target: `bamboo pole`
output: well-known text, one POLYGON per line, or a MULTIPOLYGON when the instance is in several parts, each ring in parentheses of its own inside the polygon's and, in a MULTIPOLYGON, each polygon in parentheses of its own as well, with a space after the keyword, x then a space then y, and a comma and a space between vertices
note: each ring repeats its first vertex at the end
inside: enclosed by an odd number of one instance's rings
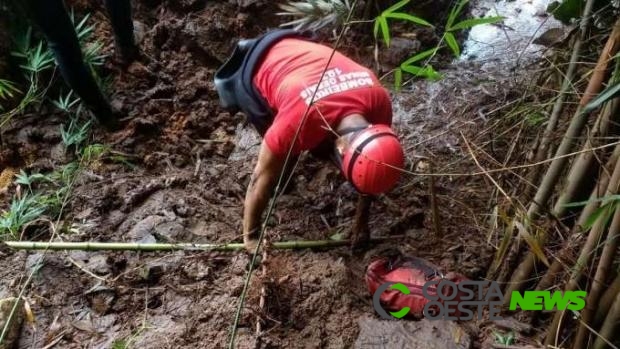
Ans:
MULTIPOLYGON (((571 236, 583 233, 583 228, 586 222, 601 204, 595 200, 605 195, 609 182, 610 174, 613 170, 620 155, 620 145, 618 145, 608 160, 599 178, 597 185, 593 189, 588 202, 581 212, 577 221, 571 230, 571 236)), ((570 258, 574 246, 571 245, 571 239, 568 239, 552 263, 550 267, 546 272, 537 285, 536 290, 546 290, 555 284, 555 280, 557 276, 563 269, 570 258)))
MULTIPOLYGON (((545 129, 541 138, 540 144, 537 147, 533 162, 538 162, 545 159, 552 139, 552 136, 556 129, 558 121, 563 109, 569 90, 573 84, 573 80, 578 62, 580 58, 582 45, 585 39, 586 30, 582 28, 581 33, 575 40, 568 67, 566 72, 557 98, 555 102, 545 129)), ((540 167, 536 167, 531 170, 528 179, 530 183, 537 183, 542 172, 540 167)), ((529 198, 532 192, 528 187, 525 197, 529 198)))
POLYGON ((589 329, 585 325, 593 326, 593 320, 600 297, 607 285, 606 281, 615 256, 618 245, 618 237, 620 233, 620 209, 616 209, 612 222, 609 229, 608 237, 605 243, 592 284, 585 303, 585 307, 581 313, 581 324, 579 328, 573 344, 573 349, 578 349, 583 348, 589 333, 589 329))
POLYGON ((612 337, 614 333, 618 323, 620 320, 620 293, 618 293, 609 312, 593 345, 593 349, 603 349, 608 347, 608 339, 612 337))
MULTIPOLYGON (((584 94, 564 136, 555 154, 556 159, 551 163, 533 200, 529 207, 526 222, 527 224, 537 218, 541 209, 545 207, 563 171, 568 160, 564 155, 569 153, 587 121, 588 113, 582 113, 583 107, 591 100, 592 96, 600 91, 610 58, 617 52, 620 41, 620 18, 616 24, 598 61, 584 94)), ((511 292, 521 290, 535 267, 537 259, 533 252, 529 251, 526 257, 516 270, 505 294, 505 299, 509 299, 511 292)), ((593 1, 588 0, 582 18, 582 30, 585 31, 584 24, 589 17, 593 1)), ((539 240, 543 246, 546 240, 545 230, 540 235, 539 240)))
MULTIPOLYGON (((46 242, 24 241, 6 241, 2 243, 11 248, 21 250, 67 250, 100 251, 104 250, 111 251, 147 251, 145 252, 186 250, 193 251, 236 251, 245 249, 243 243, 211 244, 178 243, 174 244, 164 243, 132 243, 110 242, 46 242)), ((299 240, 293 241, 274 242, 270 246, 271 248, 284 250, 291 249, 333 248, 351 245, 349 240, 328 240, 310 241, 299 240)), ((375 243, 403 239, 403 235, 398 236, 373 238, 370 241, 375 243)))
MULTIPOLYGON (((595 222, 589 233, 586 241, 575 264, 572 274, 565 288, 565 291, 573 291, 578 289, 581 278, 585 269, 593 254, 595 248, 603 236, 607 223, 604 213, 595 222)), ((617 193, 620 185, 620 160, 616 164, 605 195, 612 195, 617 193)), ((556 311, 554 317, 547 333, 545 345, 551 345, 554 341, 554 334, 556 333, 561 321, 564 312, 560 311, 556 311)))
POLYGON ((606 317, 610 309, 617 294, 620 293, 620 274, 616 275, 616 276, 611 284, 605 291, 599 302, 599 306, 598 307, 594 318, 594 322, 592 327, 599 328, 599 327, 606 317))
POLYGON ((597 173, 599 163, 595 161, 597 153, 589 150, 599 144, 594 143, 596 139, 604 139, 608 134, 611 124, 617 124, 620 120, 620 113, 618 113, 618 103, 614 102, 606 103, 596 121, 591 134, 587 137, 583 146, 582 151, 575 161, 567 177, 565 188, 556 203, 552 211, 554 216, 558 218, 563 218, 567 210, 566 204, 578 199, 576 194, 593 178, 587 174, 597 173))

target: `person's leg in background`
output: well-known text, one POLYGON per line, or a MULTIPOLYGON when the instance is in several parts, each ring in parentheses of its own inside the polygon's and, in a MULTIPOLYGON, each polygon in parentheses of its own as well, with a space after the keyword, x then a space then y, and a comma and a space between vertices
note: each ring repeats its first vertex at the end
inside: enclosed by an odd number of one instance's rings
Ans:
POLYGON ((139 58, 139 49, 135 43, 134 34, 134 28, 132 19, 131 0, 105 0, 105 5, 110 19, 111 25, 113 29, 115 41, 115 47, 117 52, 124 64, 128 65, 139 58))
POLYGON ((27 10, 34 22, 44 34, 59 66, 62 75, 66 82, 93 113, 100 123, 109 128, 114 128, 117 124, 117 120, 109 103, 104 96, 89 69, 84 62, 78 38, 69 16, 64 6, 63 0, 26 0, 27 10))

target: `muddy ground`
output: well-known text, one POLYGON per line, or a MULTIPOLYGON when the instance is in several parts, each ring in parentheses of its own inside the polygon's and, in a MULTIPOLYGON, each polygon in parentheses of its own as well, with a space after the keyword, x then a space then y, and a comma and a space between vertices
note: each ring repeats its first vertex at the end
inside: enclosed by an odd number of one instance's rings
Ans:
MULTIPOLYGON (((80 241, 203 242, 223 243, 240 240, 243 198, 259 140, 244 124, 242 115, 232 115, 220 109, 212 81, 214 71, 225 59, 233 42, 242 37, 252 37, 281 20, 270 15, 274 5, 257 1, 148 1, 135 2, 135 20, 143 25, 144 65, 133 64, 125 73, 110 59, 104 73, 112 77, 112 103, 128 117, 122 130, 110 134, 97 127, 92 142, 104 143, 127 155, 131 165, 107 160, 80 174, 63 220, 73 222, 74 232, 61 235, 64 240, 80 241)), ((225 347, 250 258, 243 253, 178 252, 174 253, 98 252, 48 253, 26 294, 37 323, 23 327, 19 348, 41 348, 53 343, 59 348, 202 348, 225 347)), ((476 279, 484 276, 492 254, 484 228, 493 186, 485 177, 441 176, 435 181, 443 239, 434 234, 430 212, 429 177, 405 175, 397 189, 379 199, 372 209, 371 230, 374 236, 406 236, 373 247, 365 253, 353 254, 348 250, 272 252, 267 263, 267 275, 254 279, 239 330, 238 347, 255 347, 257 315, 264 317, 262 347, 287 348, 339 348, 353 346, 359 333, 359 319, 375 316, 363 278, 365 268, 371 258, 387 248, 400 248, 403 252, 429 259, 442 267, 476 279), (260 285, 267 286, 267 303, 264 311, 258 307, 260 285)), ((445 69, 446 78, 440 83, 418 82, 402 93, 394 93, 395 123, 407 150, 409 170, 428 171, 428 162, 433 162, 433 171, 447 173, 478 172, 461 138, 483 145, 494 137, 492 114, 484 116, 520 87, 512 76, 498 76, 467 63, 445 69)), ((302 158, 295 175, 295 188, 280 199, 268 236, 271 241, 300 239, 319 240, 348 229, 354 211, 355 193, 336 170, 308 156, 302 158)), ((58 127, 64 120, 57 112, 48 109, 16 118, 3 133, 4 151, 0 168, 8 165, 33 171, 48 170, 67 162, 63 153, 55 151, 61 143, 58 127)), ((41 253, 1 251, 0 297, 16 293, 41 253)), ((73 2, 81 13, 91 12, 97 27, 97 37, 106 42, 106 50, 112 55, 113 46, 103 9, 86 0, 73 2)), ((356 32, 346 38, 343 50, 372 66, 373 42, 356 45, 356 32)), ((489 335, 484 326, 474 323, 466 326, 477 348, 489 335)), ((508 145, 496 143, 490 154, 501 159, 508 145)), ((480 159, 483 165, 494 166, 488 159, 480 159)), ((8 201, 11 190, 2 196, 2 202, 8 201)))

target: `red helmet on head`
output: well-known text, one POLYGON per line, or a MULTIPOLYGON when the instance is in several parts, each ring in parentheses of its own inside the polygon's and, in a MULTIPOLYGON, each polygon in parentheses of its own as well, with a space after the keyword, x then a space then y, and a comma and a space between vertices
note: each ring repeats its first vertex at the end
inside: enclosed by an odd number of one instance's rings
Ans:
POLYGON ((397 137, 390 127, 383 125, 371 125, 356 134, 345 151, 342 160, 342 170, 345 177, 360 192, 364 194, 378 194, 386 192, 392 189, 399 179, 401 173, 400 169, 404 166, 404 156, 402 147, 397 137))

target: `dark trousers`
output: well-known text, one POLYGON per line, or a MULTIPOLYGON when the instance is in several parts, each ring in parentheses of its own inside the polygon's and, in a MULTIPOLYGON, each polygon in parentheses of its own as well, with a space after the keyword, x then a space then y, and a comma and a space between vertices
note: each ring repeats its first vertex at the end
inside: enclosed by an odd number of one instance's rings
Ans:
MULTIPOLYGON (((26 0, 27 10, 33 21, 44 34, 58 64, 61 74, 67 83, 93 113, 101 123, 107 126, 112 126, 115 122, 111 107, 101 91, 88 67, 84 62, 78 38, 68 14, 64 6, 63 0, 26 0)), ((131 8, 129 0, 106 0, 106 4, 114 30, 117 48, 122 54, 135 48, 133 37, 133 26, 131 18, 131 8)))

